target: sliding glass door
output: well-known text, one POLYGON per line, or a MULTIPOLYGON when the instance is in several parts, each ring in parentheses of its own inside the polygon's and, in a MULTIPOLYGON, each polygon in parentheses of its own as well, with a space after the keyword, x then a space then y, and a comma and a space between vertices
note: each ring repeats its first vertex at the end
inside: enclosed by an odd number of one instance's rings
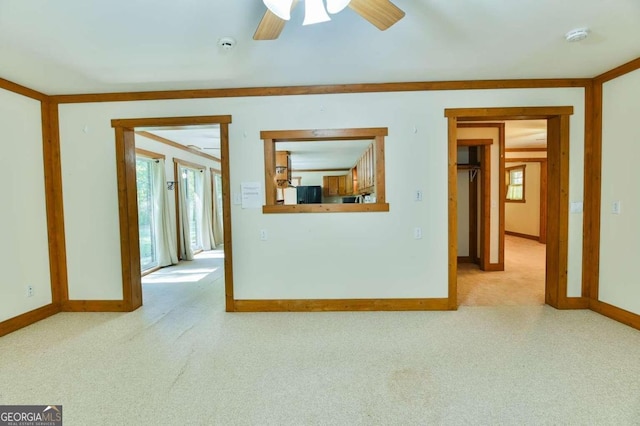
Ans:
POLYGON ((156 267, 158 264, 156 242, 154 218, 153 169, 153 160, 148 158, 140 157, 136 157, 136 164, 137 195, 138 207, 138 214, 141 268, 144 271, 156 267))

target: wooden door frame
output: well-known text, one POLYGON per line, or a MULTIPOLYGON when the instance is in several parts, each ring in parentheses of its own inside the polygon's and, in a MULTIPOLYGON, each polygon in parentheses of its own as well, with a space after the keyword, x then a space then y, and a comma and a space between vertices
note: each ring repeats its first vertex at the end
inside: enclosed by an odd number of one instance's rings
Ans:
POLYGON ((445 116, 448 120, 448 229, 449 240, 448 245, 449 254, 448 259, 449 266, 448 281, 448 301, 449 309, 456 310, 458 305, 457 296, 457 126, 459 121, 492 121, 534 119, 546 119, 548 132, 548 167, 547 240, 545 302, 556 308, 567 308, 575 306, 567 295, 568 231, 569 207, 569 118, 573 113, 573 106, 561 107, 529 107, 445 109, 445 116))
POLYGON ((140 257, 137 202, 134 128, 139 127, 161 127, 190 126, 220 124, 221 156, 221 167, 223 199, 224 266, 225 272, 225 304, 227 313, 234 311, 233 266, 232 247, 229 154, 229 140, 228 127, 231 122, 231 115, 215 116, 169 117, 126 119, 115 119, 110 122, 115 131, 116 159, 120 230, 123 298, 125 310, 133 311, 142 305, 142 287, 140 271, 140 257))
MULTIPOLYGON (((490 255, 491 245, 491 205, 492 201, 491 186, 491 167, 487 172, 487 179, 484 183, 485 195, 482 205, 484 209, 487 220, 485 242, 484 250, 488 255, 481 268, 486 271, 504 271, 504 243, 505 221, 505 210, 504 205, 506 188, 504 180, 498 180, 498 240, 497 244, 498 256, 498 261, 492 264, 490 255)), ((505 133, 505 123, 486 123, 480 122, 466 123, 459 120, 457 124, 457 128, 495 128, 498 132, 497 142, 498 156, 499 160, 497 166, 501 174, 504 173, 505 133)), ((485 147, 484 153, 490 161, 491 157, 491 151, 487 152, 487 147, 485 147)))

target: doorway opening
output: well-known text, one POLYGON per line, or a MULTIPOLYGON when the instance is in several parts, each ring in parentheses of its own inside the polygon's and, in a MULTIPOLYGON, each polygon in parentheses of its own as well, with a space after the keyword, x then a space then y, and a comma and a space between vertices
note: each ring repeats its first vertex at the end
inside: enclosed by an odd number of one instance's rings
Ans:
POLYGON ((170 129, 154 128, 135 128, 136 162, 136 174, 138 198, 138 216, 143 292, 143 296, 157 300, 164 295, 175 297, 176 287, 211 284, 222 275, 223 265, 222 196, 220 130, 219 124, 192 126, 177 126, 170 129))
POLYGON ((546 183, 546 120, 506 120, 496 123, 478 122, 458 123, 458 276, 458 297, 460 305, 475 306, 518 305, 540 305, 545 303, 546 183), (485 137, 487 154, 482 158, 476 154, 477 147, 467 147, 468 137, 485 137), (475 228, 480 229, 482 238, 479 244, 475 243, 475 228), (475 250, 486 256, 474 259, 475 250), (467 160, 472 166, 467 175, 467 160), (497 167, 490 168, 492 158, 497 167), (498 167, 503 159, 504 167, 498 167), (488 167, 489 173, 481 170, 488 167))
MULTIPOLYGON (((570 305, 567 295, 568 214, 569 132, 569 118, 573 111, 573 107, 526 107, 515 108, 446 109, 445 115, 448 119, 449 159, 449 309, 457 309, 458 303, 458 164, 458 124, 469 124, 469 122, 501 122, 507 120, 545 120, 547 128, 547 169, 546 222, 546 233, 547 249, 544 257, 546 266, 544 292, 544 302, 559 309, 570 305)), ((490 243, 490 265, 495 264, 496 271, 504 269, 505 204, 507 193, 507 187, 504 148, 498 151, 497 197, 490 199, 490 211, 497 210, 497 230, 491 220, 488 229, 483 230, 488 234, 490 243), (491 249, 491 242, 497 234, 498 245, 491 249)))
POLYGON ((231 116, 203 116, 197 117, 159 118, 111 120, 116 132, 116 156, 117 162, 123 284, 123 300, 128 310, 133 310, 142 305, 142 276, 151 281, 166 281, 171 274, 184 281, 191 273, 193 280, 204 275, 212 264, 221 271, 224 263, 225 299, 226 311, 233 311, 233 285, 229 173, 229 153, 228 126, 231 121, 231 116), (177 263, 182 260, 193 261, 190 265, 177 263), (183 267, 186 271, 175 271, 183 267))

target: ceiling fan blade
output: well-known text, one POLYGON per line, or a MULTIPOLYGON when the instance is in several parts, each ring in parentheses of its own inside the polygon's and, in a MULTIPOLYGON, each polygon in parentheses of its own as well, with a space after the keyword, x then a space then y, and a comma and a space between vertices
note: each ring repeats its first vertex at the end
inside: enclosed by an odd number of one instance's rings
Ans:
MULTIPOLYGON (((253 37, 254 40, 274 40, 278 38, 285 25, 286 21, 280 18, 268 9, 267 9, 260 22, 253 37)), ((295 7, 299 0, 293 0, 291 7, 291 11, 295 7)))
POLYGON ((273 40, 278 38, 285 25, 286 21, 280 18, 273 13, 267 9, 260 22, 253 37, 254 40, 273 40))
POLYGON ((383 31, 389 28, 405 16, 405 12, 400 9, 388 0, 351 0, 349 7, 378 28, 383 31))

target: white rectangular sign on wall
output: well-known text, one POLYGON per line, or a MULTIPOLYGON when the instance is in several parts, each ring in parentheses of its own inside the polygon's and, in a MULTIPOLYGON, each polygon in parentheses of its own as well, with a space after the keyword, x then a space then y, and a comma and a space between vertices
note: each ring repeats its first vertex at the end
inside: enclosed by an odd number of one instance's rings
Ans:
POLYGON ((243 209, 258 208, 262 207, 261 192, 261 186, 259 182, 241 182, 242 207, 243 209))

